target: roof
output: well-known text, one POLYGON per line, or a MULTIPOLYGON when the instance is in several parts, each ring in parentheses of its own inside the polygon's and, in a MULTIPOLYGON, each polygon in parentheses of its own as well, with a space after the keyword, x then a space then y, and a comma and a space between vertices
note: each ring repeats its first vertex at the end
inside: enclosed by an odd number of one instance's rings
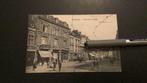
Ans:
POLYGON ((67 23, 60 20, 59 19, 52 16, 48 16, 52 18, 48 18, 44 16, 39 16, 39 18, 50 23, 60 26, 66 29, 69 29, 70 31, 70 29, 67 23))

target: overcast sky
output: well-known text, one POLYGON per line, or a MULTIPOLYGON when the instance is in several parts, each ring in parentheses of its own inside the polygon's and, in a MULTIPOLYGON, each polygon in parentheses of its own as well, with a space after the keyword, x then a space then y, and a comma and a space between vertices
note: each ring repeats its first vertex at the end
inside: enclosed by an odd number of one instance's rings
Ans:
POLYGON ((101 40, 110 39, 114 39, 116 38, 117 28, 118 30, 117 26, 118 28, 117 23, 117 15, 115 14, 90 14, 88 15, 53 15, 53 16, 58 18, 62 21, 64 21, 68 23, 70 28, 72 29, 70 30, 78 30, 83 34, 88 36, 90 38, 88 39, 95 40, 101 40))

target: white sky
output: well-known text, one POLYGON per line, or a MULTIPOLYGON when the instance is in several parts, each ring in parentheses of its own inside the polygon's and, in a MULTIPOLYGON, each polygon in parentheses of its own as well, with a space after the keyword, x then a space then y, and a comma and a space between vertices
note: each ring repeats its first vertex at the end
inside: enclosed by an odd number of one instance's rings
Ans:
POLYGON ((58 18, 62 21, 63 21, 67 22, 69 26, 71 29, 71 30, 75 29, 80 31, 83 34, 89 37, 89 39, 94 40, 101 40, 110 39, 114 39, 116 38, 117 28, 118 30, 117 26, 118 28, 117 23, 117 15, 115 14, 91 14, 87 15, 87 14, 85 15, 53 15, 53 16, 58 18))

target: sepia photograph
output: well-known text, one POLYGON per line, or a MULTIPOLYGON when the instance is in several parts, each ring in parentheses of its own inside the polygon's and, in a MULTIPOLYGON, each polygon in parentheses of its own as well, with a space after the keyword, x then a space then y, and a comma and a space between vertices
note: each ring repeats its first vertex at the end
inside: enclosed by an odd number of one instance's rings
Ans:
POLYGON ((25 73, 46 73, 67 72, 121 72, 121 63, 120 52, 119 47, 115 48, 110 47, 104 48, 103 47, 99 48, 88 48, 86 45, 87 42, 94 41, 98 41, 97 43, 99 43, 99 41, 111 40, 117 40, 118 38, 118 29, 117 18, 117 14, 79 14, 73 15, 69 14, 65 15, 57 15, 45 14, 47 15, 41 14, 30 14, 29 16, 28 14, 27 37, 27 46, 25 58, 26 57, 25 73))

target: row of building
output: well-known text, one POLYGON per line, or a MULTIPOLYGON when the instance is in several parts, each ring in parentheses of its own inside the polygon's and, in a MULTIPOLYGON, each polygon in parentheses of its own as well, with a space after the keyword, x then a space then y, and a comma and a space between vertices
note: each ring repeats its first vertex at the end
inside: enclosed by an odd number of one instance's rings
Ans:
MULTIPOLYGON (((43 52, 50 52, 50 49, 54 54, 58 54, 60 52, 62 53, 63 59, 70 60, 74 59, 78 55, 86 55, 85 49, 84 48, 84 44, 88 39, 88 37, 84 35, 80 34, 82 33, 77 30, 74 30, 72 31, 67 23, 62 21, 59 19, 49 15, 29 15, 28 25, 27 50, 27 54, 26 56, 27 60, 27 64, 31 64, 32 62, 34 53, 38 50, 43 52)), ((44 53, 45 54, 40 56, 44 57, 47 57, 47 54, 44 53)))

